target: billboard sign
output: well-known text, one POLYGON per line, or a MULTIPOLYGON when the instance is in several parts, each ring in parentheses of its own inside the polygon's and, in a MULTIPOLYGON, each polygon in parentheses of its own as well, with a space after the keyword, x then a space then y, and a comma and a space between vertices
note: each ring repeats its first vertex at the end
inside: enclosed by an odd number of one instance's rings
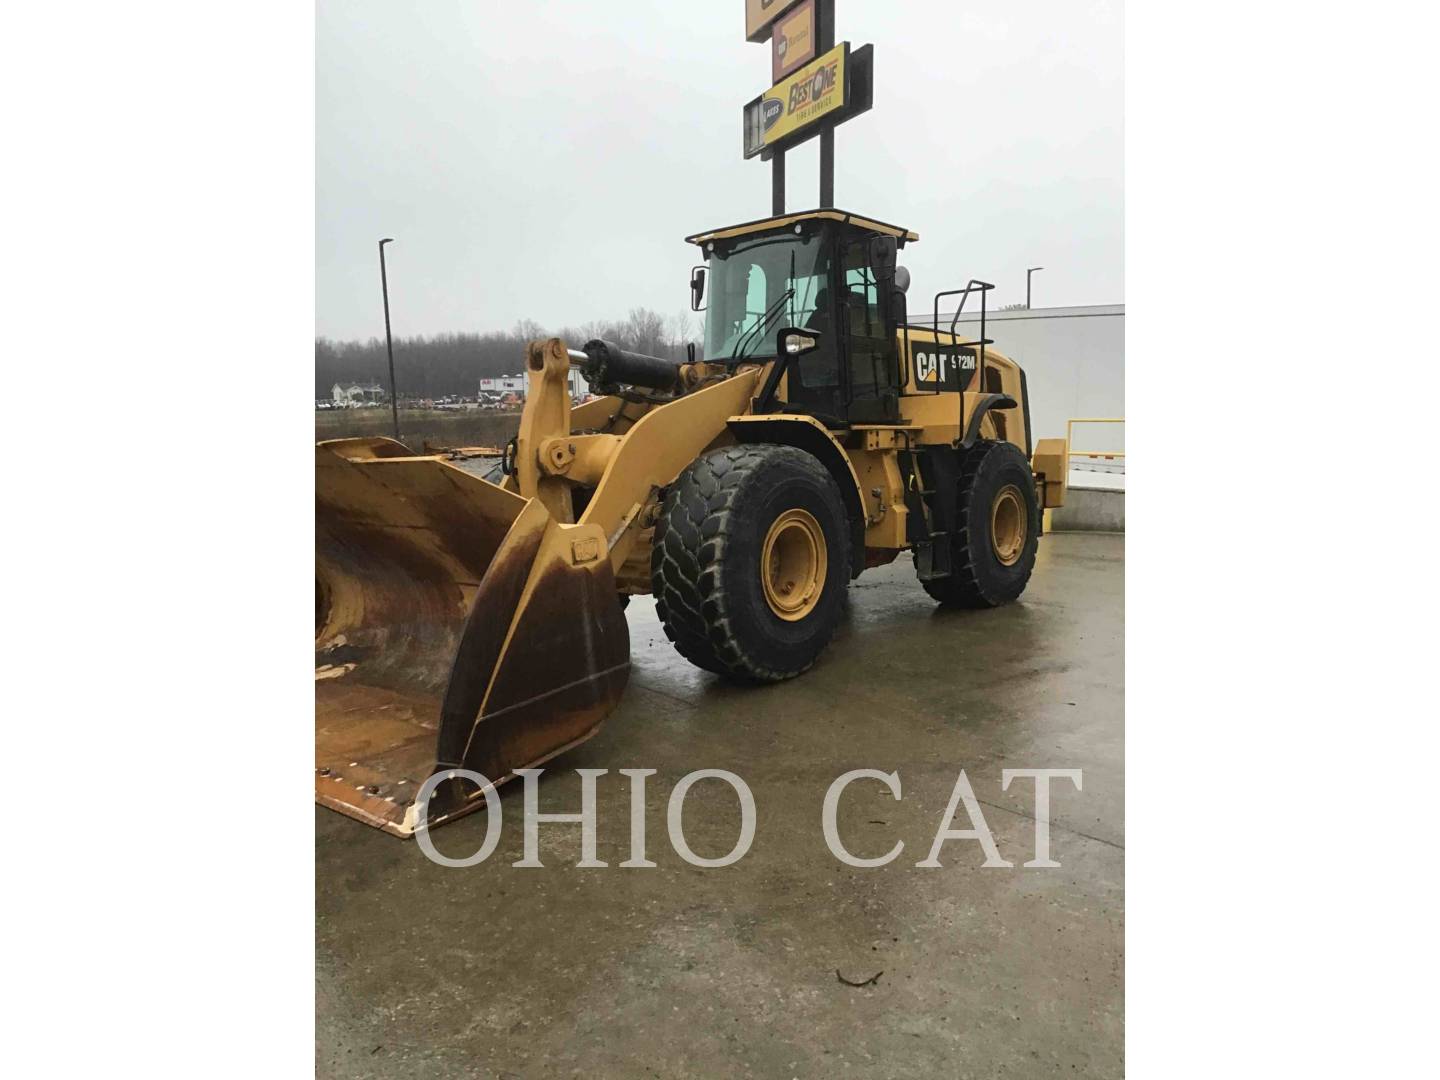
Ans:
POLYGON ((746 0, 746 39, 753 42, 763 42, 769 38, 772 24, 783 14, 796 4, 799 0, 746 0))
POLYGON ((817 122, 838 113, 849 104, 848 91, 849 43, 845 42, 777 83, 767 92, 744 107, 744 157, 751 158, 781 143, 800 141, 814 133, 817 122))
POLYGON ((772 59, 772 83, 777 83, 801 67, 813 60, 816 54, 815 0, 804 0, 774 24, 771 43, 772 59))

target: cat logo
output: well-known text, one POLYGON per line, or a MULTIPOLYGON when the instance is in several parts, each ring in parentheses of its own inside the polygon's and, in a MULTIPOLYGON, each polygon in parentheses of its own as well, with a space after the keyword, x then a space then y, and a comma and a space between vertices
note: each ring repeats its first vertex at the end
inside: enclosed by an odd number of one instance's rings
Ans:
POLYGON ((961 390, 970 382, 976 369, 977 357, 974 349, 940 347, 933 343, 916 343, 912 348, 912 360, 915 382, 918 387, 925 389, 961 390))

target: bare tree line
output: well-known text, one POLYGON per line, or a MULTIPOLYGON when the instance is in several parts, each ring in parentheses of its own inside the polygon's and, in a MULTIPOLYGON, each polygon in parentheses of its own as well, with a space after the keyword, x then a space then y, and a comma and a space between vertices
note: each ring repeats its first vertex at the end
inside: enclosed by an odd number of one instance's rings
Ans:
MULTIPOLYGON (((551 331, 530 320, 520 320, 512 330, 480 333, 450 333, 394 339, 396 380, 401 398, 432 398, 446 396, 475 396, 479 379, 520 373, 524 367, 524 349, 529 341, 558 336, 576 348, 597 337, 637 352, 679 360, 685 357, 687 343, 698 340, 701 325, 688 311, 669 318, 644 308, 635 308, 621 321, 595 321, 551 331)), ((388 386, 385 340, 374 336, 367 341, 338 341, 322 337, 315 340, 316 398, 329 398, 334 383, 377 383, 388 386)))

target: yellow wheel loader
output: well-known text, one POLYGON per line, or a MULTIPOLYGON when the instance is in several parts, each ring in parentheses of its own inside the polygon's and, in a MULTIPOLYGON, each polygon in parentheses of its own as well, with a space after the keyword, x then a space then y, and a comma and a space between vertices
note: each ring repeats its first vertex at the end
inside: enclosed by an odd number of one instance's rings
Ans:
POLYGON ((481 788, 449 773, 469 769, 497 785, 591 737, 623 695, 630 668, 625 605, 630 595, 652 593, 666 634, 687 660, 726 678, 761 684, 789 679, 813 665, 836 630, 848 581, 910 549, 921 588, 938 603, 983 609, 1018 598, 1032 573, 1045 508, 1063 504, 1067 476, 1064 440, 1032 441, 1025 373, 985 339, 986 282, 936 295, 928 317, 912 321, 896 252, 919 237, 905 229, 837 210, 819 209, 693 235, 706 263, 692 271, 692 306, 707 313, 703 358, 680 363, 635 354, 599 339, 574 350, 558 339, 529 344, 528 389, 517 437, 502 451, 463 450, 417 455, 393 439, 345 439, 317 445, 316 796, 325 805, 402 837, 485 805, 481 788), (576 364, 600 397, 573 407, 567 377, 576 364), (967 341, 956 325, 970 299, 978 297, 980 335, 967 341), (439 772, 434 797, 417 803, 420 785, 439 772))

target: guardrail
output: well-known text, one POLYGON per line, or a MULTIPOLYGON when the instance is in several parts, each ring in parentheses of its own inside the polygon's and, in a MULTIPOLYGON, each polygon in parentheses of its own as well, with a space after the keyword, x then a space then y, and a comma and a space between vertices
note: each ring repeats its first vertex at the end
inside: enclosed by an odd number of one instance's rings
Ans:
POLYGON ((1079 457, 1094 459, 1113 460, 1122 460, 1126 457, 1124 451, 1079 451, 1073 450, 1073 434, 1074 426, 1078 424, 1124 424, 1125 420, 1121 418, 1072 418, 1067 421, 1066 443, 1067 461, 1079 457))
POLYGON ((1045 510, 1044 531, 1054 531, 1054 513, 1066 514, 1067 519, 1060 528, 1101 528, 1106 532, 1117 526, 1106 519, 1116 515, 1115 507, 1119 507, 1119 529, 1125 528, 1125 513, 1123 509, 1125 492, 1125 451, 1078 451, 1074 448, 1074 433, 1077 423, 1125 423, 1123 416, 1077 416, 1066 421, 1066 464, 1073 468, 1077 457, 1094 463, 1093 468, 1080 470, 1092 474, 1097 481, 1104 472, 1112 472, 1120 482, 1119 488, 1105 483, 1096 488, 1069 488, 1086 499, 1068 498, 1062 510, 1045 510), (1116 462, 1107 468, 1099 462, 1116 462))

